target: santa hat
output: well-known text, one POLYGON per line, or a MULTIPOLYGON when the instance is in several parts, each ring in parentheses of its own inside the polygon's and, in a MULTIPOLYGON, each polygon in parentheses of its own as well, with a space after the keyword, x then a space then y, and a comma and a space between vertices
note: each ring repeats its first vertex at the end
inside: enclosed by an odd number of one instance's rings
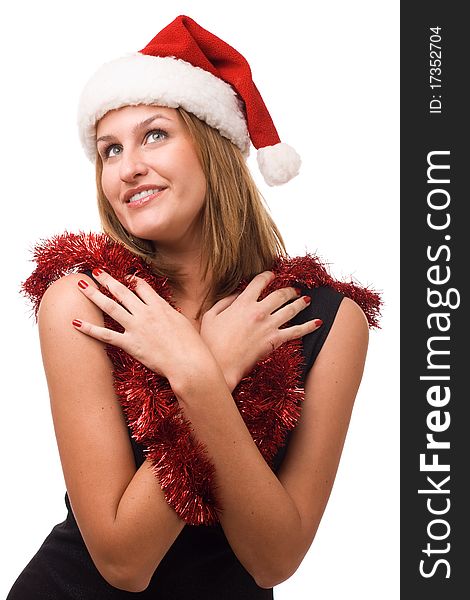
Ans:
POLYGON ((95 73, 85 87, 79 103, 78 120, 80 138, 87 155, 93 162, 96 158, 96 124, 108 111, 129 105, 147 104, 174 108, 181 107, 204 121, 234 143, 246 157, 249 153, 250 141, 257 150, 258 165, 265 180, 269 185, 278 185, 288 181, 298 174, 300 166, 300 157, 293 148, 281 142, 271 117, 253 81, 249 64, 239 52, 186 16, 179 16, 159 33, 140 51, 105 64, 95 73))

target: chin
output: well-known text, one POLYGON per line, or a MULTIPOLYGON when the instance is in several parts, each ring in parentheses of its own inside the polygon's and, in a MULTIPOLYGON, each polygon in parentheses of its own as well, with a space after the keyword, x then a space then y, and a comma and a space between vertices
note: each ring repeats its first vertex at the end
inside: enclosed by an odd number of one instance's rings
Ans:
POLYGON ((141 226, 137 226, 129 227, 125 225, 124 226, 131 236, 145 240, 150 241, 156 241, 161 238, 163 233, 160 227, 150 226, 147 224, 141 226))

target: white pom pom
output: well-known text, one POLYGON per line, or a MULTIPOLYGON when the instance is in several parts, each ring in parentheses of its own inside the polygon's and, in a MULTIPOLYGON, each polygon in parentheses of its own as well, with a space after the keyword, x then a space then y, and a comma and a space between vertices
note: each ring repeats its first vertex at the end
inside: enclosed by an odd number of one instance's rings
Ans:
POLYGON ((260 148, 257 153, 257 159, 259 168, 267 184, 271 186, 279 185, 287 182, 297 175, 299 171, 301 163, 300 155, 290 146, 284 143, 279 143, 275 145, 260 148))

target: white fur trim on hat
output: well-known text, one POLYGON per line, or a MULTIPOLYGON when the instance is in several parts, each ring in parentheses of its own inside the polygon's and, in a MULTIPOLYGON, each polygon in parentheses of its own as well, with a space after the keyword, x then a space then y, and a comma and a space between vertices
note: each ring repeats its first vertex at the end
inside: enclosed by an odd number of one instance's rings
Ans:
POLYGON ((233 142, 246 157, 249 153, 250 139, 244 115, 238 96, 229 84, 208 72, 185 61, 171 57, 157 57, 137 53, 106 63, 93 75, 83 90, 79 103, 78 120, 80 139, 87 155, 93 162, 96 157, 96 124, 108 111, 129 105, 159 105, 172 108, 181 107, 207 123, 233 142))
POLYGON ((258 149, 257 158, 259 169, 268 185, 273 186, 280 185, 289 181, 299 173, 301 162, 300 156, 292 147, 284 143, 279 143, 272 146, 269 146, 258 149))

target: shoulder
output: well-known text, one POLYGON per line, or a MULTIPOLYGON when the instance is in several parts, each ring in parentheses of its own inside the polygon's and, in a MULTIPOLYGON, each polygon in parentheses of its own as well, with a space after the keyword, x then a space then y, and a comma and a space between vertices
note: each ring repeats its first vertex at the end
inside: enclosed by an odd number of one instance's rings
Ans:
POLYGON ((98 287, 91 277, 83 273, 71 273, 61 277, 50 284, 44 293, 40 301, 38 313, 38 322, 46 314, 53 310, 58 317, 71 311, 78 308, 88 310, 98 309, 79 291, 78 282, 83 279, 90 285, 98 287))
MULTIPOLYGON (((47 292, 49 297, 56 295, 67 295, 68 283, 61 282, 62 278, 68 281, 66 277, 69 273, 71 277, 79 271, 91 270, 98 266, 119 276, 129 273, 131 268, 135 270, 143 267, 142 261, 123 246, 112 240, 104 233, 81 233, 77 234, 65 232, 66 233, 41 240, 34 245, 32 252, 36 267, 29 277, 21 285, 21 292, 31 301, 36 315, 43 296, 47 292)), ((78 277, 83 277, 79 272, 78 277)))
POLYGON ((331 327, 315 362, 307 378, 306 387, 319 377, 325 378, 329 380, 348 380, 354 389, 358 385, 362 376, 368 346, 369 328, 366 316, 358 304, 350 298, 344 297, 341 301, 331 327))
POLYGON ((350 298, 344 297, 341 301, 327 338, 319 355, 318 360, 325 354, 344 355, 351 355, 357 352, 365 353, 368 345, 369 332, 368 321, 363 311, 357 303, 350 298))
POLYGON ((347 297, 343 297, 339 306, 335 320, 333 323, 332 330, 334 328, 342 333, 347 333, 356 337, 364 338, 368 340, 369 327, 367 318, 361 307, 353 300, 347 297))
POLYGON ((313 288, 302 288, 302 292, 311 298, 311 303, 295 317, 292 324, 299 324, 310 320, 319 319, 323 322, 322 326, 302 339, 303 351, 305 359, 304 377, 316 361, 326 342, 330 337, 333 326, 337 332, 348 326, 349 319, 363 324, 364 314, 357 304, 330 286, 322 286, 313 288))
POLYGON ((69 342, 75 342, 83 337, 82 343, 87 344, 86 338, 82 335, 78 336, 70 322, 75 318, 84 319, 102 326, 104 317, 101 310, 82 294, 77 284, 82 278, 90 285, 97 286, 91 277, 83 273, 72 273, 63 276, 50 284, 40 300, 37 317, 40 338, 42 344, 50 343, 55 344, 59 343, 62 347, 69 342))

